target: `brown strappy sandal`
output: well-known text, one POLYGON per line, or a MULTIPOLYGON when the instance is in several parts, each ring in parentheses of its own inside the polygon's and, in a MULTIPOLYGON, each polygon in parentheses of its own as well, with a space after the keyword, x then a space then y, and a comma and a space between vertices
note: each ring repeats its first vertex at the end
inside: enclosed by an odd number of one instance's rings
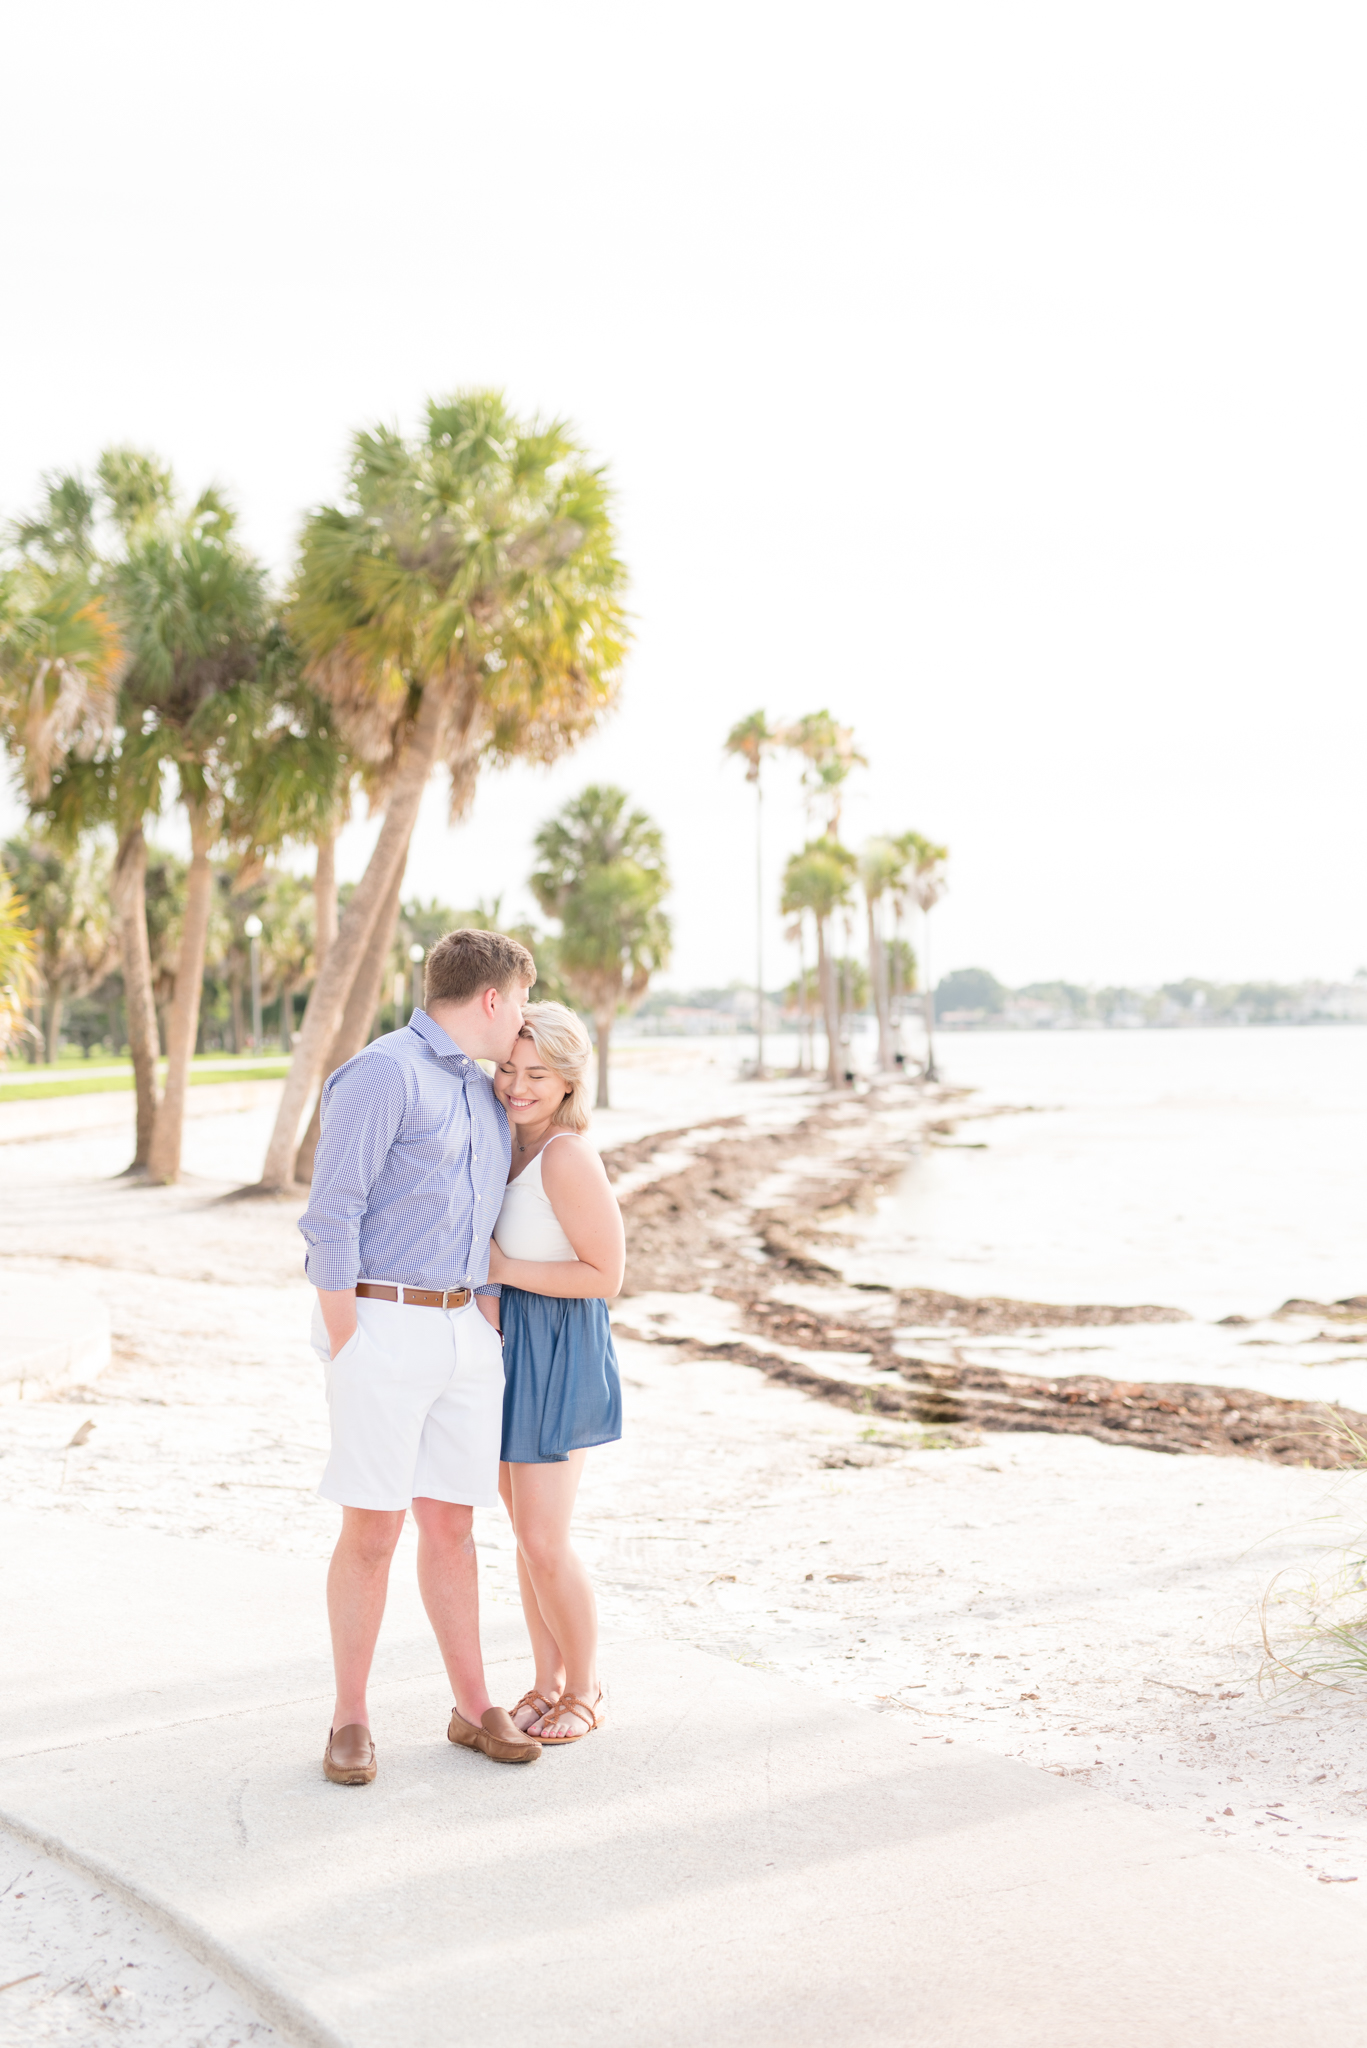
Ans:
POLYGON ((591 1706, 586 1699, 572 1693, 564 1693, 550 1711, 557 1716, 563 1713, 574 1716, 585 1723, 579 1732, 562 1735, 539 1735, 535 1738, 545 1746, 564 1746, 582 1739, 599 1728, 596 1708, 603 1704, 603 1692, 600 1686, 596 1701, 591 1706))
POLYGON ((516 1714, 526 1707, 534 1708, 534 1721, 553 1711, 557 1701, 549 1700, 534 1689, 525 1693, 510 1712, 510 1716, 515 1721, 516 1714))

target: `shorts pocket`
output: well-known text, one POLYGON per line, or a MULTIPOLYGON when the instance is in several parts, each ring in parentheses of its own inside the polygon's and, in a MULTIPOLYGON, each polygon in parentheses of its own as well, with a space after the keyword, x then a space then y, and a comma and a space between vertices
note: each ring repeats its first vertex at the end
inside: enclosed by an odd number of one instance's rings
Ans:
POLYGON ((332 1393, 335 1373, 349 1364, 359 1347, 363 1334, 359 1325, 335 1357, 325 1357, 325 1395, 330 1400, 332 1393))

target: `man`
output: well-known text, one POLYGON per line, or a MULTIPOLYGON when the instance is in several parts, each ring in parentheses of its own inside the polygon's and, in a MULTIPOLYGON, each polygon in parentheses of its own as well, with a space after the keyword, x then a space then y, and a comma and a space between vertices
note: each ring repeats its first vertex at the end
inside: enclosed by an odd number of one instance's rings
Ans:
POLYGON ((503 1763, 533 1762, 541 1752, 488 1697, 480 1647, 472 1508, 497 1505, 504 1377, 496 1309, 487 1280, 489 1241, 503 1197, 511 1149, 506 1117, 476 1060, 505 1061, 517 1038, 536 966, 526 948, 500 934, 460 929, 441 938, 426 962, 425 1003, 405 1028, 378 1039, 328 1078, 309 1204, 298 1226, 307 1241, 306 1272, 319 1293, 312 1340, 326 1368, 332 1449, 319 1491, 342 1507, 342 1528, 328 1576, 328 1607, 338 1692, 323 1768, 334 1784, 370 1784, 377 1772, 365 1693, 386 1596, 390 1562, 410 1506, 418 1529, 418 1581, 456 1698, 448 1737, 503 1763))

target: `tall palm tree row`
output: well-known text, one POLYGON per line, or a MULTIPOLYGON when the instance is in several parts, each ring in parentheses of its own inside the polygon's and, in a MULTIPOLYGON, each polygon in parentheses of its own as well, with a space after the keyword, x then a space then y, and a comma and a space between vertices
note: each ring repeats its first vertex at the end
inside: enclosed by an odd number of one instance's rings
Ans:
POLYGON ((217 844, 235 855, 249 875, 268 851, 304 831, 335 798, 346 764, 326 732, 326 709, 303 704, 297 667, 270 607, 262 570, 240 543, 231 510, 212 489, 182 510, 168 469, 139 451, 112 448, 100 458, 93 483, 71 475, 50 479, 38 514, 11 530, 12 565, 0 608, 0 730, 22 769, 31 808, 68 854, 93 827, 112 826, 116 842, 111 891, 118 918, 127 1029, 137 1091, 136 1170, 163 1181, 179 1172, 186 1088, 196 1037, 213 887, 210 857, 217 844), (147 825, 170 796, 184 807, 192 847, 174 976, 166 1011, 167 1067, 164 1090, 159 1090, 157 994, 149 929, 147 825), (57 594, 66 607, 66 639, 40 676, 34 646, 57 594), (75 643, 73 624, 83 625, 86 641, 75 643))
MULTIPOLYGON (((827 1029, 827 1073, 834 1083, 844 1076, 839 1050, 844 1014, 851 1006, 853 980, 861 974, 850 957, 851 880, 857 875, 865 903, 869 988, 878 1024, 878 1068, 889 1072, 901 1062, 898 1034, 903 984, 914 959, 902 935, 902 920, 909 904, 921 910, 923 925, 946 888, 947 849, 916 832, 874 836, 856 858, 839 841, 844 795, 850 772, 868 762, 856 745, 854 731, 824 709, 791 721, 775 722, 761 709, 732 726, 723 751, 745 761, 747 778, 756 788, 758 920, 762 927, 764 895, 759 857, 760 777, 765 755, 783 750, 797 755, 808 815, 823 831, 786 864, 780 908, 793 919, 787 935, 799 945, 800 1010, 806 1015, 805 932, 809 915, 816 934, 819 998, 827 1029), (832 924, 839 912, 846 926, 845 956, 836 967, 832 924), (895 917, 892 938, 885 931, 885 906, 890 903, 895 917)), ((932 996, 926 991, 927 1078, 935 1078, 932 996)), ((925 962, 929 959, 927 926, 922 941, 925 962)))
POLYGON ((628 634, 608 482, 564 422, 518 419, 497 392, 471 391, 431 404, 415 438, 381 428, 356 436, 343 500, 310 515, 284 610, 276 608, 220 494, 210 490, 182 511, 169 470, 138 450, 109 449, 91 478, 54 476, 35 515, 11 528, 0 568, 0 738, 19 764, 35 819, 69 854, 93 828, 111 828, 127 1029, 138 1094, 136 1169, 174 1178, 211 914, 214 851, 237 863, 237 888, 250 887, 270 853, 291 839, 315 844, 314 981, 262 1177, 265 1187, 289 1184, 302 1125, 328 1068, 364 1040, 380 993, 369 956, 386 954, 413 825, 432 768, 448 768, 452 816, 467 809, 480 766, 525 757, 551 762, 591 729, 614 701, 628 634), (147 909, 148 826, 169 800, 183 810, 191 848, 174 981, 165 1013, 169 1057, 164 1090, 158 1090, 158 1013, 147 909), (384 817, 371 860, 339 923, 334 848, 357 782, 384 817))
POLYGON ((371 856, 313 985, 262 1173, 263 1190, 286 1189, 293 1180, 300 1134, 333 1057, 358 971, 375 944, 388 951, 388 930, 424 790, 436 765, 448 768, 453 819, 468 808, 481 765, 523 756, 553 761, 595 725, 614 699, 628 635, 607 481, 564 423, 519 419, 496 391, 468 391, 429 404, 421 432, 412 440, 380 427, 356 436, 343 503, 318 510, 306 523, 288 618, 313 687, 330 703, 344 736, 367 771, 385 816, 371 856))

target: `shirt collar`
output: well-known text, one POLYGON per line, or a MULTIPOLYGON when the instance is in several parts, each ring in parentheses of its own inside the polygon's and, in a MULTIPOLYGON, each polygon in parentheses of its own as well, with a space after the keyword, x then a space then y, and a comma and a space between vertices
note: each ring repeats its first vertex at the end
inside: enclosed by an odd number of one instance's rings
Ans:
POLYGON ((414 1010, 409 1020, 408 1028, 414 1031, 442 1058, 455 1058, 465 1065, 473 1064, 469 1058, 438 1023, 420 1007, 414 1010))

